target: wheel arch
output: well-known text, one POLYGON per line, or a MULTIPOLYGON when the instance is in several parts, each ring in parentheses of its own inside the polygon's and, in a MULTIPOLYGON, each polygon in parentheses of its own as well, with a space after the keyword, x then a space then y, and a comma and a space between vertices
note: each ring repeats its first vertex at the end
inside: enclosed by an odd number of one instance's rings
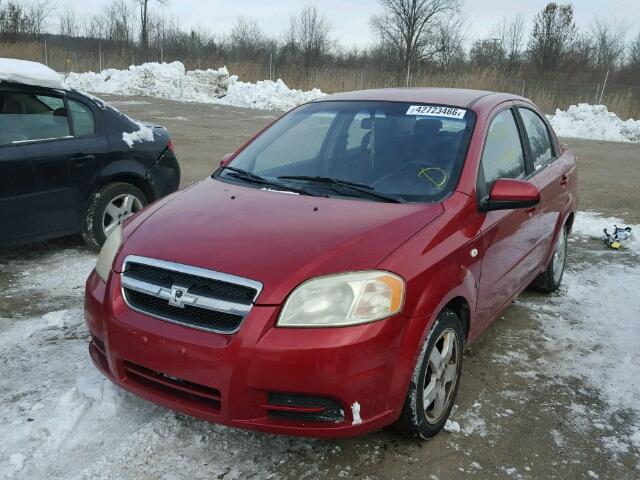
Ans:
POLYGON ((567 227, 567 234, 571 233, 575 219, 575 212, 568 208, 558 219, 556 226, 553 233, 552 240, 549 245, 548 251, 544 258, 544 262, 543 265, 546 266, 550 261, 553 254, 554 247, 560 233, 565 226, 567 227))
POLYGON ((465 341, 469 338, 470 318, 470 307, 468 302, 466 298, 459 295, 450 300, 436 315, 436 318, 444 310, 450 310, 454 312, 458 317, 460 319, 462 328, 465 335, 465 341))
POLYGON ((149 203, 153 201, 155 196, 152 188, 149 182, 145 178, 145 177, 133 172, 120 172, 122 173, 117 173, 107 176, 100 177, 94 184, 87 195, 86 200, 90 199, 92 195, 105 186, 112 183, 126 183, 132 185, 142 191, 145 195, 149 203))
POLYGON ((575 218, 575 214, 574 212, 570 212, 565 221, 564 225, 566 225, 569 234, 572 230, 575 218))

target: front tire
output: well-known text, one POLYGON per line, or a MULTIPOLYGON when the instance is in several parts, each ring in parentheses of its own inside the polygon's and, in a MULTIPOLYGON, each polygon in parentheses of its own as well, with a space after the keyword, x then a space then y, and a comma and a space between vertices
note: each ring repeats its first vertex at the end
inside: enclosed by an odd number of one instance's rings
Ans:
POLYGON ((534 286, 539 290, 546 293, 550 293, 556 291, 560 286, 565 268, 568 246, 567 240, 568 234, 566 225, 564 226, 558 236, 550 262, 545 271, 538 276, 534 282, 534 286))
POLYGON ((395 425, 396 429, 406 434, 428 440, 442 430, 454 405, 462 369, 462 352, 464 344, 464 335, 460 319, 453 311, 445 309, 439 315, 422 349, 412 377, 409 389, 401 415, 395 425))
POLYGON ((140 210, 149 203, 145 194, 138 188, 130 184, 122 182, 115 182, 106 185, 98 190, 90 197, 83 222, 82 234, 85 241, 92 249, 99 250, 110 232, 119 225, 129 216, 140 210))

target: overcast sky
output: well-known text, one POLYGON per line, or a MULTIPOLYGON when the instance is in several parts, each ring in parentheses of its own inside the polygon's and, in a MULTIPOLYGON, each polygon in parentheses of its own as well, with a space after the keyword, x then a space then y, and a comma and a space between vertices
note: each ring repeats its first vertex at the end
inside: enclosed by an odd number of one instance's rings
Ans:
MULTIPOLYGON (((180 18, 185 28, 201 26, 215 34, 229 32, 237 16, 242 15, 255 18, 267 34, 280 34, 288 24, 289 16, 299 10, 305 2, 297 0, 168 0, 167 7, 160 7, 152 1, 152 9, 162 8, 167 12, 180 18)), ((374 41, 369 26, 369 17, 381 10, 376 0, 319 0, 306 2, 315 5, 328 17, 333 27, 333 37, 345 46, 367 46, 374 41)), ((520 13, 524 15, 529 27, 531 18, 545 6, 547 0, 466 0, 463 9, 469 28, 469 35, 471 39, 490 34, 495 25, 504 17, 510 18, 520 13)), ((640 0, 573 0, 576 22, 580 28, 589 28, 596 15, 602 15, 603 19, 622 22, 629 28, 628 36, 636 36, 640 30, 640 0)), ((93 13, 108 0, 57 0, 56 4, 60 8, 71 6, 79 13, 93 13)))

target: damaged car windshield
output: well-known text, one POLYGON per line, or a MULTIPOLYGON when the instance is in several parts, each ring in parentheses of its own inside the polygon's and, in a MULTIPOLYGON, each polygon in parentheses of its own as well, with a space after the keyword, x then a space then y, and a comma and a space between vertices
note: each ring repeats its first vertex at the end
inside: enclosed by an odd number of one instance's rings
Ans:
MULTIPOLYGON (((443 105, 396 102, 362 102, 329 101, 307 104, 289 113, 253 141, 231 162, 231 166, 285 186, 310 187, 328 196, 360 197, 367 200, 420 202, 441 200, 455 188, 465 156, 475 121, 475 114, 470 110, 443 105)), ((222 181, 243 182, 229 170, 220 169, 216 175, 222 181)))

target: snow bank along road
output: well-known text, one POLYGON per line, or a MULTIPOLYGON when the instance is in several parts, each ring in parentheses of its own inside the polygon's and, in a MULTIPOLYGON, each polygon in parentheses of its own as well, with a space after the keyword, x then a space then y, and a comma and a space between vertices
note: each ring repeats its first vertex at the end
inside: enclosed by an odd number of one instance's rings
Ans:
MULTIPOLYGON (((638 184, 640 145, 581 141, 574 144, 581 161, 582 205, 605 214, 584 213, 579 216, 570 245, 569 266, 561 292, 548 298, 527 291, 465 354, 464 374, 453 419, 461 425, 459 433, 443 433, 429 443, 411 442, 384 430, 361 438, 336 441, 305 440, 240 431, 201 422, 163 409, 116 389, 93 368, 86 352, 87 336, 82 317, 83 283, 96 258, 74 237, 31 247, 0 251, 0 478, 103 479, 121 478, 220 479, 251 478, 409 478, 424 479, 491 478, 640 479, 640 341, 640 296, 640 243, 637 239, 620 252, 605 249, 599 238, 600 229, 625 220, 640 234, 640 191, 625 186, 638 184)), ((220 158, 272 118, 273 113, 214 105, 178 104, 164 100, 112 98, 125 113, 170 126, 187 182, 208 175, 220 158)))

